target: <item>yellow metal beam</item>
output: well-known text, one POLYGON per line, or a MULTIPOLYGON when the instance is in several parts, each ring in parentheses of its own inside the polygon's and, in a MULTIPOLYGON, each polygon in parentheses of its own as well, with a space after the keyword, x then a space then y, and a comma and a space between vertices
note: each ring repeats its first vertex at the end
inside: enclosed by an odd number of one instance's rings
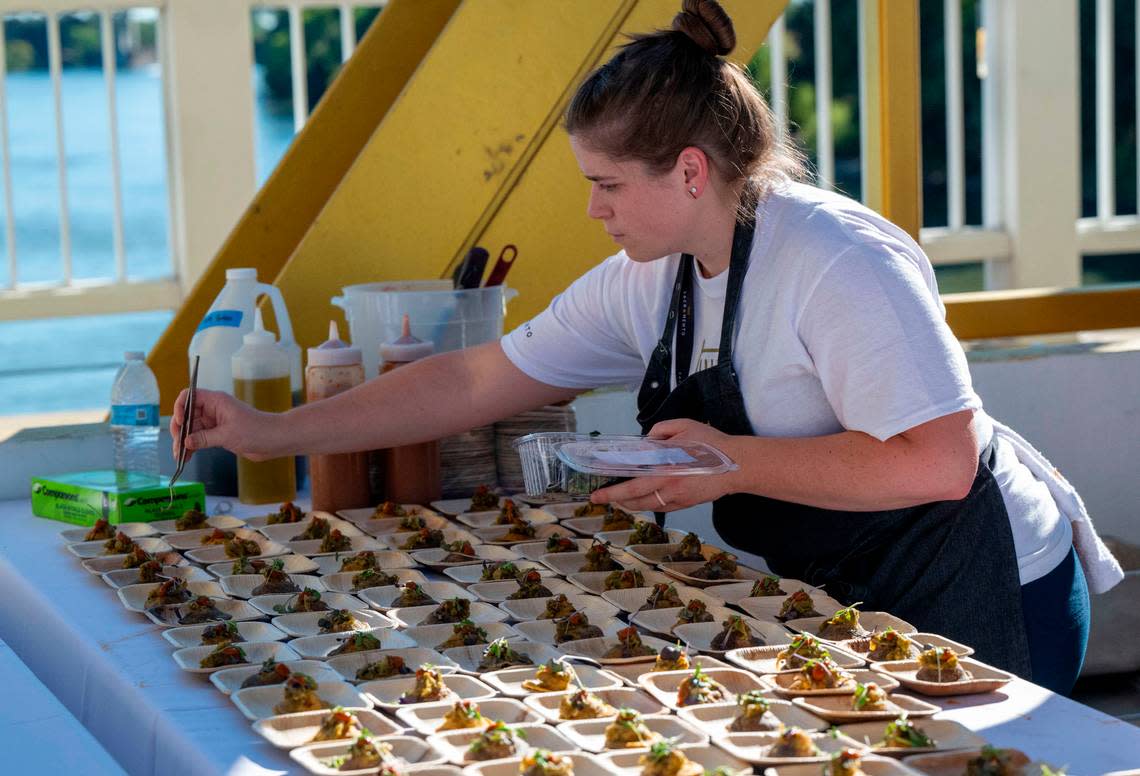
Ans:
POLYGON ((864 199, 867 204, 901 227, 917 240, 922 223, 922 192, 919 15, 919 0, 861 0, 865 99, 862 109, 865 113, 864 131, 864 199))
POLYGON ((1071 289, 1044 288, 997 292, 981 292, 943 295, 948 322, 958 339, 973 339, 1026 336, 1081 331, 1140 327, 1140 283, 1107 287, 1091 287, 1071 289))
POLYGON ((179 389, 187 383, 187 351, 193 332, 223 284, 226 267, 256 267, 263 282, 274 280, 339 184, 359 152, 387 114, 459 4, 461 0, 390 0, 313 112, 308 121, 206 271, 199 278, 147 359, 158 377, 164 412, 169 412, 179 389))

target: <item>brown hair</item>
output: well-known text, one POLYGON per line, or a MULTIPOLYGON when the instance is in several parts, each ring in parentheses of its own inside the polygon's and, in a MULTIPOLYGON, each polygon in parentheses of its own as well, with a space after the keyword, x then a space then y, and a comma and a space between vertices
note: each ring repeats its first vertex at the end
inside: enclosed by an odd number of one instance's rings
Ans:
POLYGON ((733 50, 736 40, 732 20, 715 0, 682 0, 682 10, 674 17, 671 29, 633 36, 611 60, 586 77, 570 102, 564 119, 567 132, 584 138, 591 147, 620 159, 637 159, 646 164, 652 174, 662 174, 673 167, 681 150, 692 145, 701 149, 724 181, 741 187, 740 216, 750 218, 757 198, 765 185, 784 175, 797 179, 803 175, 803 156, 778 133, 770 108, 742 67, 721 58, 733 50))

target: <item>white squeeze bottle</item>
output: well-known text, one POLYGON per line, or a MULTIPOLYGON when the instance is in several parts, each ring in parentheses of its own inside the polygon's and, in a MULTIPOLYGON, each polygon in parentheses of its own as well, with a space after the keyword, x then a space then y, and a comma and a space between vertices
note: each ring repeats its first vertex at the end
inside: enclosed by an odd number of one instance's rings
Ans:
POLYGON ((146 364, 144 352, 130 351, 125 353, 125 362, 118 371, 114 380, 111 397, 111 424, 114 453, 114 467, 117 471, 158 476, 159 470, 157 446, 159 434, 159 390, 155 376, 146 364))

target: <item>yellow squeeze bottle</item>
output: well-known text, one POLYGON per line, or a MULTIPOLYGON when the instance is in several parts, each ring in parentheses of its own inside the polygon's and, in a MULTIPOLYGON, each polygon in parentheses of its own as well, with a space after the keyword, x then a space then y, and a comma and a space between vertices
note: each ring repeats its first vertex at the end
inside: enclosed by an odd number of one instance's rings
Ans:
MULTIPOLYGON (((273 333, 265 330, 260 310, 256 310, 254 329, 244 336, 242 347, 232 356, 233 393, 236 398, 259 410, 278 413, 288 411, 292 406, 290 355, 279 346, 273 333)), ((238 496, 241 503, 258 504, 291 501, 296 497, 295 461, 293 456, 255 462, 238 456, 238 496)))

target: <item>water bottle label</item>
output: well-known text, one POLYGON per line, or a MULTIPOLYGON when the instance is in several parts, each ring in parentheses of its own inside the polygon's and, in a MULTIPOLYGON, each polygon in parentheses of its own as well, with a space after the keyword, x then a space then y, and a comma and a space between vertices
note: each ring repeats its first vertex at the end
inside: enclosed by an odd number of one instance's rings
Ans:
POLYGON ((202 320, 196 331, 200 331, 217 326, 239 328, 241 325, 243 317, 243 312, 239 310, 215 310, 207 314, 202 320))
POLYGON ((138 404, 134 405, 112 405, 111 424, 121 426, 157 426, 159 422, 159 409, 157 404, 138 404))

